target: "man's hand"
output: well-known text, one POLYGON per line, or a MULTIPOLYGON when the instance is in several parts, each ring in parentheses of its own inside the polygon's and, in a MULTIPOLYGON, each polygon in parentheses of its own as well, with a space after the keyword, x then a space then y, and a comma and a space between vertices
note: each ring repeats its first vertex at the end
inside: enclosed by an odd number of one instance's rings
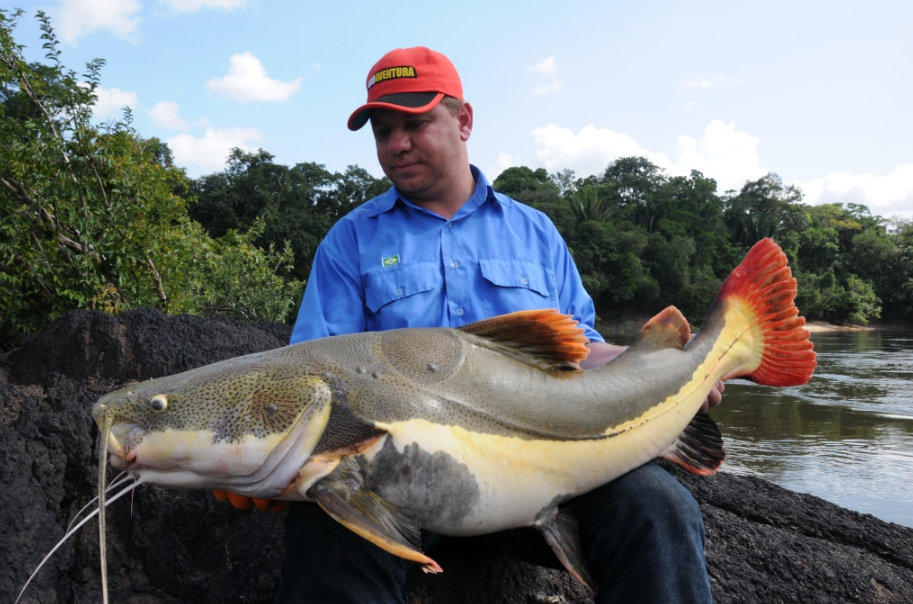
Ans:
POLYGON ((579 364, 582 369, 590 369, 604 365, 615 358, 627 349, 628 347, 609 344, 602 342, 591 341, 585 345, 590 351, 586 359, 579 364))
MULTIPOLYGON (((590 342, 586 345, 590 352, 588 356, 580 365, 582 369, 590 369, 604 365, 618 356, 627 349, 627 347, 608 344, 594 341, 590 342)), ((720 404, 725 387, 724 383, 721 379, 715 385, 702 405, 701 411, 706 412, 709 408, 714 407, 720 404)))
POLYGON ((702 405, 701 410, 702 412, 706 412, 709 408, 714 407, 720 404, 725 387, 724 381, 719 380, 715 385, 702 405))
POLYGON ((217 500, 222 502, 229 501, 236 509, 246 510, 255 507, 262 511, 282 511, 291 506, 290 502, 286 501, 271 500, 248 497, 221 490, 213 490, 212 493, 217 500))

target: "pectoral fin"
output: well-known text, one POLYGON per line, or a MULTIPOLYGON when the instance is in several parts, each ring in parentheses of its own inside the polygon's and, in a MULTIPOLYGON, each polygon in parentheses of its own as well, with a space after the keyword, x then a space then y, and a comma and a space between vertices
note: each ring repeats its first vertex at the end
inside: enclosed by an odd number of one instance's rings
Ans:
POLYGON ((566 569, 576 578, 595 594, 597 590, 596 584, 589 571, 588 565, 583 554, 583 550, 579 535, 578 521, 576 516, 571 508, 554 506, 545 509, 538 514, 536 521, 533 525, 542 535, 566 569))
POLYGON ((366 487, 362 470, 355 457, 343 457, 335 470, 308 490, 307 495, 314 500, 333 518, 352 531, 392 554, 421 564, 424 571, 433 573, 442 572, 441 566, 421 552, 420 528, 413 514, 407 510, 384 499, 366 487))

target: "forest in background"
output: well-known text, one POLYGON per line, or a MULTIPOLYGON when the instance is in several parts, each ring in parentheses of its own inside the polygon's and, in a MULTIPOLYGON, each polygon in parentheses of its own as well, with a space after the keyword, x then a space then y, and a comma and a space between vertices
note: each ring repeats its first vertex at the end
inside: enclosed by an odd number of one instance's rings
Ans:
MULTIPOLYGON (((98 309, 112 314, 149 305, 169 314, 228 314, 245 320, 290 320, 299 303, 316 246, 334 222, 358 205, 388 189, 389 183, 354 165, 339 173, 312 162, 284 166, 266 151, 232 150, 225 170, 193 180, 176 164, 165 142, 143 137, 133 128, 129 109, 119 121, 93 124, 92 113, 104 60, 94 60, 80 76, 63 65, 57 39, 46 15, 37 13, 47 58, 44 63, 27 62, 13 35, 22 13, 0 10, 0 349, 9 349, 56 317, 74 309, 98 309)), ((754 242, 771 236, 785 249, 799 283, 798 306, 808 318, 861 325, 879 317, 892 322, 913 317, 913 222, 874 216, 861 204, 806 205, 800 190, 771 173, 734 191, 718 192, 716 182, 695 171, 688 176, 670 176, 642 157, 623 157, 611 163, 602 174, 579 178, 569 169, 553 173, 521 166, 507 169, 494 180, 493 187, 548 214, 563 235, 602 319, 649 314, 673 303, 695 321, 705 313, 721 282, 754 242)))

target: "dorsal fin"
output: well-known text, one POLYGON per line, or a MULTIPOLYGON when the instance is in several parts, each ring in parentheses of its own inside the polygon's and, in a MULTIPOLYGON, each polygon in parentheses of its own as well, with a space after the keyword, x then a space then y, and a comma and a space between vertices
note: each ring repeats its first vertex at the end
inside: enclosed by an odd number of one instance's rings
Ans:
POLYGON ((667 348, 674 348, 681 349, 689 340, 691 336, 690 327, 681 312, 675 306, 669 306, 649 320, 641 329, 640 333, 632 344, 632 348, 636 346, 640 350, 657 350, 667 348))
POLYGON ((459 328, 459 330, 500 344, 520 353, 535 357, 559 368, 571 368, 563 366, 576 364, 585 359, 588 353, 586 346, 588 340, 584 335, 584 329, 578 326, 577 321, 570 315, 563 314, 554 309, 520 311, 476 322, 459 328))

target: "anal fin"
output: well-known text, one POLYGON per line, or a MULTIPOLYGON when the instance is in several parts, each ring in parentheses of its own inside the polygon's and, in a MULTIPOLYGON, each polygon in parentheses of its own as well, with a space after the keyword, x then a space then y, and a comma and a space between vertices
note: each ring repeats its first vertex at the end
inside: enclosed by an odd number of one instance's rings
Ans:
POLYGON ((419 563, 424 571, 433 573, 442 572, 441 567, 433 560, 422 553, 420 529, 413 513, 381 497, 365 486, 363 472, 356 458, 348 456, 342 458, 336 468, 307 491, 307 496, 313 499, 332 517, 343 525, 391 554, 419 563))
POLYGON ((698 412, 679 437, 660 457, 677 464, 693 473, 700 475, 714 475, 725 459, 722 435, 717 425, 706 412, 698 412))
POLYGON ((564 566, 571 574, 595 594, 597 590, 597 586, 591 574, 583 552, 582 544, 580 540, 578 520, 571 507, 554 506, 546 508, 539 513, 533 526, 540 533, 564 566))

